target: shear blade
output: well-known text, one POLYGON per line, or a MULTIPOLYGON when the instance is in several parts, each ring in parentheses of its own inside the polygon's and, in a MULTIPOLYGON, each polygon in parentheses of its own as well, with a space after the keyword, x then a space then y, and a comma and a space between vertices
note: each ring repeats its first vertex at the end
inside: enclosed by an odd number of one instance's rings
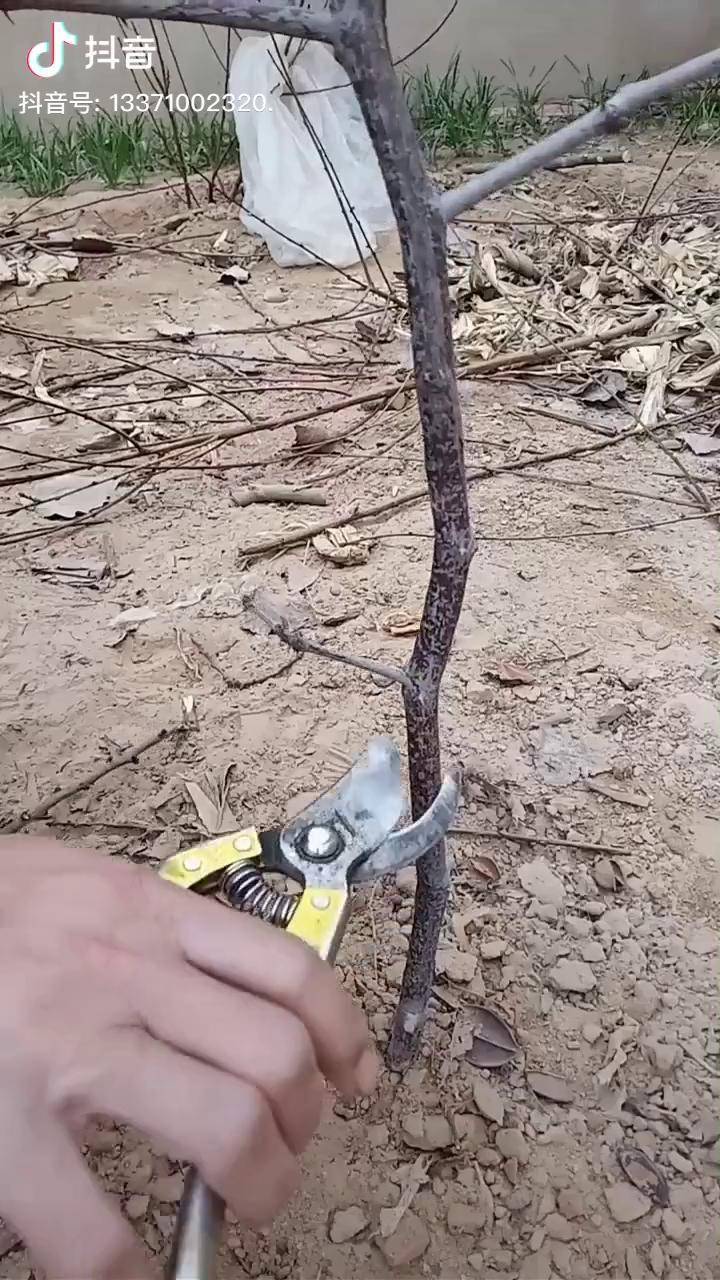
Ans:
POLYGON ((412 825, 391 835, 365 860, 352 871, 352 882, 357 883, 371 881, 414 864, 446 836, 456 814, 459 802, 461 777, 459 771, 452 771, 444 778, 440 791, 430 808, 412 825))

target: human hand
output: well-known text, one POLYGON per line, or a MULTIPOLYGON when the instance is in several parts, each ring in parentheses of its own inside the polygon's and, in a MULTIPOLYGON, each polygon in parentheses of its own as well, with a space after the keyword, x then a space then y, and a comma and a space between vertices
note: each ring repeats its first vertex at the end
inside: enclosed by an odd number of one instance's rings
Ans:
POLYGON ((376 1080, 377 1060, 363 1016, 339 985, 331 969, 304 944, 267 925, 164 882, 150 871, 46 839, 0 838, 0 1212, 23 1237, 35 1261, 54 1280, 143 1280, 155 1274, 134 1234, 98 1186, 79 1153, 79 1137, 88 1118, 101 1115, 139 1127, 170 1155, 192 1162, 243 1223, 257 1226, 269 1221, 293 1193, 299 1178, 298 1158, 319 1124, 325 1090, 324 1077, 346 1096, 370 1093, 376 1080))

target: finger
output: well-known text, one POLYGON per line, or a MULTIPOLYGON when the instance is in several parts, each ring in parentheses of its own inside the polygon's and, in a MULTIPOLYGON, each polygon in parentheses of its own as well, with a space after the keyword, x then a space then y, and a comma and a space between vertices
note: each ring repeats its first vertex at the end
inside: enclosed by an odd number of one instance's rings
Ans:
POLYGON ((301 1018, 281 1006, 227 985, 181 961, 172 966, 144 963, 138 973, 137 996, 143 1023, 154 1037, 243 1080, 264 1095, 287 1146, 299 1154, 312 1138, 320 1120, 325 1094, 324 1082, 318 1067, 312 1040, 301 1018))
POLYGON ((69 1135, 57 1121, 45 1114, 31 1117, 15 1114, 3 1128, 3 1159, 14 1172, 4 1187, 0 1209, 24 1240, 38 1266, 53 1280, 76 1280, 80 1277, 96 1280, 154 1280, 156 1272, 142 1251, 135 1235, 96 1183, 69 1135))
POLYGON ((305 944, 268 925, 157 879, 153 882, 160 909, 168 914, 177 944, 190 964, 289 1010, 303 1021, 312 1039, 317 1059, 324 1074, 341 1091, 349 1095, 370 1093, 375 1086, 378 1070, 377 1054, 371 1044, 369 1029, 361 1012, 340 985, 330 967, 305 944))
POLYGON ((135 1027, 119 1031, 103 1046, 82 1086, 85 1104, 95 1112, 138 1127, 171 1154, 195 1164, 205 1179, 245 1224, 255 1227, 265 1225, 283 1208, 296 1189, 300 1173, 295 1158, 283 1140, 264 1096, 248 1083, 176 1051, 135 1027))

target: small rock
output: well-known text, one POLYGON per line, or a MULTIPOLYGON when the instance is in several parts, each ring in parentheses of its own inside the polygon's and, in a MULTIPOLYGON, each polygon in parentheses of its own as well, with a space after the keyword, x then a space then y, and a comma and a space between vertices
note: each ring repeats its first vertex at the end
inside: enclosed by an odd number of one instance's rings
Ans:
POLYGON ((603 1029, 601 1025, 597 1023, 589 1022, 583 1025, 582 1030, 582 1034, 583 1038, 588 1044, 593 1045, 603 1036, 603 1029))
POLYGON ((386 1238, 378 1238, 376 1242, 389 1266, 395 1269, 406 1267, 417 1261, 428 1249, 430 1242, 429 1232, 424 1222, 413 1211, 407 1211, 395 1232, 386 1238))
POLYGON ((625 1267, 629 1280, 645 1280, 646 1272, 638 1252, 633 1246, 629 1246, 626 1250, 625 1257, 625 1267))
POLYGON ((670 1163, 675 1170, 686 1175, 692 1175, 694 1171, 692 1162, 684 1157, 679 1153, 673 1150, 669 1154, 668 1158, 670 1163))
POLYGON ((592 925, 590 921, 569 914, 565 919, 565 929, 574 939, 579 940, 584 939, 589 937, 592 931, 592 925))
POLYGON ((679 1051, 677 1046, 665 1044, 659 1041, 652 1040, 646 1042, 645 1046, 650 1063, 661 1077, 667 1077, 671 1075, 678 1061, 679 1051))
POLYGON ((711 954, 717 949, 718 943, 717 933, 710 929, 706 927, 695 930, 688 936, 686 945, 688 950, 694 954, 700 956, 705 956, 711 954))
POLYGON ((532 1194, 527 1187, 522 1186, 515 1189, 506 1200, 507 1208, 513 1213, 517 1213, 522 1212, 532 1204, 533 1198, 532 1194))
POLYGON ((370 1145, 386 1148, 389 1142, 389 1133, 388 1126, 383 1123, 379 1123, 368 1126, 367 1133, 367 1138, 370 1145))
POLYGON ((604 915, 607 909, 605 904, 599 900, 586 900, 579 904, 579 909, 589 916, 593 919, 598 919, 604 915))
POLYGON ((479 1205, 471 1205, 455 1202, 448 1207, 447 1220, 448 1230, 453 1234, 464 1234, 477 1235, 484 1231, 488 1220, 486 1209, 479 1205))
POLYGON ((572 1220, 583 1215, 584 1211, 584 1202, 582 1197, 577 1191, 570 1189, 564 1189, 558 1193, 557 1200, 557 1206, 560 1213, 566 1218, 572 1220))
POLYGON ((458 1113, 453 1118, 452 1122, 457 1142, 462 1142, 471 1149, 486 1148, 488 1139, 487 1128, 484 1121, 477 1115, 466 1113, 458 1113))
POLYGON ((125 1213, 130 1220, 136 1221, 146 1215, 149 1205, 149 1195, 136 1194, 129 1197, 125 1204, 125 1213))
POLYGON ((487 960, 495 960, 501 958, 506 952, 508 948, 508 942, 503 939, 494 939, 480 944, 480 954, 482 959, 487 960))
POLYGON ((569 1220, 559 1213, 552 1213, 545 1220, 543 1225, 548 1237, 551 1239, 568 1243, 576 1237, 578 1233, 577 1229, 569 1220))
POLYGON ((627 913, 623 908, 615 908, 605 912, 599 922, 599 926, 600 931, 607 934, 612 937, 621 937, 626 938, 630 936, 631 928, 627 913))
POLYGON ((481 1116, 501 1126, 504 1118, 504 1104, 502 1099, 495 1089, 482 1079, 478 1079, 473 1082, 473 1099, 476 1107, 481 1116))
POLYGON ((553 924, 557 922, 559 917, 559 911, 557 907, 550 903, 548 904, 539 904, 535 913, 537 918, 546 923, 553 924))
POLYGON ((385 979, 388 985, 398 989, 401 985, 405 967, 405 962, 402 958, 395 961, 386 967, 384 973, 385 979))
POLYGON ((437 958, 437 973, 445 976, 451 981, 459 983, 470 983, 475 976, 478 963, 477 959, 472 953, 461 951, 456 948, 448 948, 439 952, 437 958))
POLYGON ((622 1224, 634 1222, 652 1210, 652 1203, 649 1198, 631 1184, 622 1182, 613 1184, 605 1189, 606 1198, 610 1212, 615 1221, 622 1224))
POLYGON ((491 1168, 501 1163, 501 1158, 496 1151, 488 1147, 481 1147, 475 1153, 474 1157, 479 1166, 486 1168, 491 1168))
POLYGON ((401 1130, 403 1141, 411 1148, 422 1151, 433 1151, 453 1146, 453 1131, 447 1119, 441 1115, 424 1116, 421 1112, 415 1111, 405 1116, 402 1121, 401 1130))
POLYGON ((563 959, 549 972, 549 980, 556 990, 585 994, 591 991, 596 985, 596 979, 594 973, 586 963, 567 959, 563 959))
POLYGON ((271 303, 280 303, 285 301, 287 296, 285 291, 281 287, 276 285, 277 286, 271 286, 264 292, 264 301, 271 303))
POLYGON ((508 1160, 514 1158, 521 1164, 526 1164, 530 1156, 529 1146, 524 1136, 519 1129, 501 1129, 496 1133, 495 1141, 498 1148, 504 1157, 508 1160))
POLYGON ((581 952, 582 959, 588 963, 598 963, 603 962, 606 958, 604 949, 600 943, 593 940, 586 943, 581 952))
POLYGON ((558 908, 562 908, 565 898, 565 889, 563 883, 553 871, 545 858, 540 857, 531 862, 523 864, 518 868, 518 876, 525 891, 545 904, 551 904, 558 908))
POLYGON ((402 869, 395 874, 395 884, 398 891, 405 896, 411 897, 415 895, 417 884, 417 871, 415 866, 411 866, 402 869))
POLYGON ((184 1187, 184 1179, 181 1171, 176 1173, 155 1179, 150 1183, 148 1190, 153 1197, 161 1203, 178 1203, 182 1196, 184 1187))
POLYGON ((657 988, 649 981, 642 979, 637 982, 631 998, 626 1002, 625 1010, 627 1014, 637 1022, 642 1023, 652 1018, 659 1008, 660 1002, 660 995, 657 988))
POLYGON ((689 1230, 688 1226, 682 1220, 678 1214, 672 1209, 667 1208, 662 1211, 662 1228, 663 1232, 668 1239, 681 1245, 687 1238, 689 1230))
POLYGON ((328 1235, 331 1241, 336 1244, 343 1244, 353 1239, 363 1231, 368 1226, 368 1219, 364 1211, 358 1206, 352 1206, 348 1208, 336 1211, 331 1218, 328 1235))
POLYGON ((658 1280, 662 1277, 665 1267, 665 1261, 662 1249, 656 1240, 650 1248, 649 1257, 650 1264, 654 1275, 658 1280))
POLYGON ((516 1157, 511 1157, 505 1161, 504 1168, 504 1172, 505 1176, 512 1186, 516 1186, 519 1180, 519 1164, 516 1157))

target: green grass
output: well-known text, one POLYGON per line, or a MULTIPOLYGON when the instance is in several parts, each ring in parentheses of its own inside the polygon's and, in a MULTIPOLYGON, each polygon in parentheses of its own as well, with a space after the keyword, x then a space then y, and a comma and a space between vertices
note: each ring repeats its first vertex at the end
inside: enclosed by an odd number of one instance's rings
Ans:
MULTIPOLYGON (((32 197, 61 192, 79 179, 96 179, 111 187, 140 184, 155 174, 209 174, 236 162, 237 155, 233 117, 178 113, 171 122, 167 116, 77 116, 57 127, 42 119, 31 125, 21 116, 0 112, 0 183, 16 185, 32 197)), ((463 76, 458 53, 442 76, 436 76, 428 69, 404 82, 408 103, 429 156, 433 160, 440 148, 457 152, 502 153, 537 138, 558 122, 546 120, 542 109, 555 65, 540 74, 533 69, 523 81, 510 61, 504 64, 509 80, 505 86, 482 74, 463 76)), ((635 126, 649 122, 682 130, 684 140, 705 142, 720 137, 720 80, 691 88, 674 101, 653 107, 635 126)), ((578 76, 578 92, 568 104, 569 115, 603 105, 620 84, 596 77, 589 66, 582 68, 568 60, 578 76)))
POLYGON ((79 116, 64 127, 48 126, 44 120, 34 128, 13 114, 0 114, 0 182, 17 185, 27 194, 33 197, 62 192, 74 182, 83 179, 99 180, 109 187, 141 184, 154 174, 186 172, 191 175, 199 171, 213 171, 223 162, 232 163, 234 154, 234 123, 231 117, 178 114, 175 119, 176 133, 164 119, 150 121, 141 116, 120 118, 103 114, 87 119, 79 116))
POLYGON ((444 75, 436 80, 428 68, 420 76, 407 78, 405 88, 410 108, 423 141, 433 156, 441 146, 457 151, 499 150, 503 141, 503 122, 498 100, 499 90, 492 78, 477 74, 469 81, 460 79, 460 57, 458 53, 454 58, 444 75))

